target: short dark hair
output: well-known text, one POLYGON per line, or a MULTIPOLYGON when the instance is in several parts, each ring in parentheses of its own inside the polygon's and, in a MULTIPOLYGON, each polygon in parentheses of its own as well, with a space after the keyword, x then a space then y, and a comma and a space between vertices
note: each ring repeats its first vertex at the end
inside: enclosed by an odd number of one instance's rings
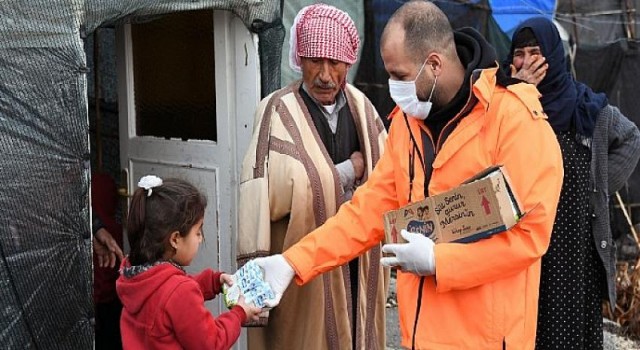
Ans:
MULTIPOLYGON (((430 2, 419 0, 413 0, 402 5, 391 17, 387 25, 394 23, 399 23, 403 28, 405 32, 405 45, 412 56, 415 57, 416 62, 421 63, 426 58, 426 54, 431 50, 435 50, 452 59, 457 56, 454 40, 452 27, 447 17, 437 6, 430 2)), ((387 39, 383 35, 383 40, 387 39)))
POLYGON ((169 246, 169 238, 172 232, 177 231, 183 237, 187 235, 190 230, 199 220, 203 218, 207 203, 206 197, 194 186, 186 181, 174 178, 164 179, 162 185, 152 188, 151 195, 147 195, 148 191, 140 187, 134 192, 127 220, 127 234, 131 250, 129 256, 129 260, 132 265, 141 265, 147 263, 152 263, 161 259, 169 246))

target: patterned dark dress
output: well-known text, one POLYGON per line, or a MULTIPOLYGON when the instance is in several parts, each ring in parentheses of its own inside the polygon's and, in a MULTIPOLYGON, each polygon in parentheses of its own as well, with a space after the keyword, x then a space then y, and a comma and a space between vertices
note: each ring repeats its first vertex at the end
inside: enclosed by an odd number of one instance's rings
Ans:
POLYGON ((564 165, 564 180, 548 252, 542 257, 542 266, 537 330, 536 349, 603 349, 602 314, 602 297, 604 270, 597 253, 591 227, 591 211, 589 202, 591 150, 576 141, 576 133, 571 131, 558 134, 558 141, 562 150, 564 165))

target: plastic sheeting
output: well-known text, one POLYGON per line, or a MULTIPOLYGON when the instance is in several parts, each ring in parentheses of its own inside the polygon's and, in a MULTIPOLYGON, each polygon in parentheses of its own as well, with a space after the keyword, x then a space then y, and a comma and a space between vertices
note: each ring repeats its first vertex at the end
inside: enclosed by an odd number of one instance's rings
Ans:
POLYGON ((99 26, 131 16, 148 16, 180 11, 212 8, 232 11, 240 17, 248 28, 259 35, 262 76, 262 93, 266 94, 280 86, 279 66, 282 41, 284 31, 280 21, 280 1, 239 0, 235 1, 101 0, 33 0, 29 1, 3 0, 0 9, 0 346, 4 349, 92 349, 93 343, 91 284, 91 266, 89 192, 90 157, 88 140, 87 93, 87 64, 82 40, 99 26))
POLYGON ((557 2, 556 18, 573 37, 578 46, 600 47, 623 38, 633 38, 638 39, 640 35, 640 24, 638 11, 640 7, 640 0, 627 0, 623 1, 615 0, 592 1, 588 0, 566 0, 557 2))

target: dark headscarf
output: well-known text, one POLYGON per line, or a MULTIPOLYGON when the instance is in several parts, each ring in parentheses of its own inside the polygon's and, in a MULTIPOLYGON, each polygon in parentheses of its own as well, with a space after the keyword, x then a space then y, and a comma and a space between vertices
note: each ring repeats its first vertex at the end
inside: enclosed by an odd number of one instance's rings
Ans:
POLYGON ((507 68, 512 61, 517 37, 519 32, 526 28, 531 28, 539 44, 542 54, 546 59, 548 66, 547 74, 537 87, 542 95, 540 101, 551 125, 555 132, 569 131, 573 126, 578 134, 588 138, 592 137, 597 115, 608 103, 605 93, 594 93, 589 87, 584 84, 574 80, 567 68, 564 49, 559 33, 552 21, 544 17, 533 17, 521 23, 514 32, 512 46, 506 64, 507 68))

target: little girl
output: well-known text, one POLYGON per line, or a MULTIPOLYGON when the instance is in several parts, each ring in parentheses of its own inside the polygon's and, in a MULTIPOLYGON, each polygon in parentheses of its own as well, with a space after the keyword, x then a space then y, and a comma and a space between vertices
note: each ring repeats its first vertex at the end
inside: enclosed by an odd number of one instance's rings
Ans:
POLYGON ((232 284, 231 276, 208 269, 195 276, 188 275, 183 268, 191 263, 203 238, 202 227, 207 199, 192 185, 180 179, 168 179, 164 181, 156 176, 150 175, 141 179, 133 196, 127 222, 127 232, 131 250, 121 267, 121 274, 116 283, 117 292, 124 306, 120 322, 123 345, 124 349, 229 349, 239 338, 242 323, 250 319, 257 320, 261 309, 245 304, 243 298, 228 312, 222 313, 216 320, 204 306, 204 301, 211 299, 220 292, 223 283, 232 284))

